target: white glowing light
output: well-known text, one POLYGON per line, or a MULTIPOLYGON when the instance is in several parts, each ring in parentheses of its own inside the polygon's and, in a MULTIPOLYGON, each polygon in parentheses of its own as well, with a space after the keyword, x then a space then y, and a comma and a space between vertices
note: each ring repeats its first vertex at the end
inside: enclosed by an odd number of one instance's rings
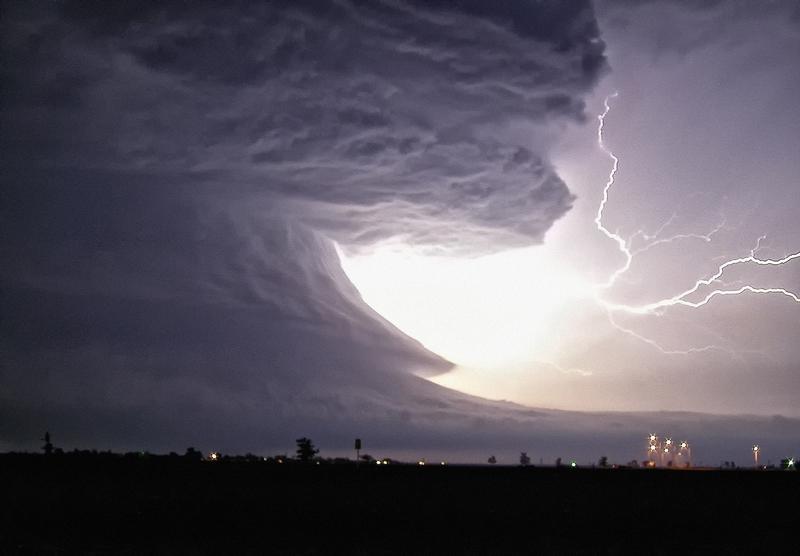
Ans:
POLYGON ((588 285, 567 269, 560 267, 557 256, 546 245, 512 250, 470 259, 427 255, 402 245, 380 247, 368 255, 348 256, 339 250, 342 266, 367 303, 401 330, 419 341, 428 349, 463 367, 497 370, 536 360, 549 360, 555 357, 552 323, 569 299, 586 296, 588 285))

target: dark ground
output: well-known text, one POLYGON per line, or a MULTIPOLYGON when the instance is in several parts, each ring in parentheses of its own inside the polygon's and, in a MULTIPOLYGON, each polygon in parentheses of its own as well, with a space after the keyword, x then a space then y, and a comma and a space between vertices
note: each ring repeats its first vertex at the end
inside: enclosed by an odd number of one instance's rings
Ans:
POLYGON ((396 554, 763 554, 796 553, 800 512, 800 471, 679 471, 596 469, 487 467, 304 465, 233 462, 195 462, 182 458, 121 458, 0 455, 0 554, 396 554))

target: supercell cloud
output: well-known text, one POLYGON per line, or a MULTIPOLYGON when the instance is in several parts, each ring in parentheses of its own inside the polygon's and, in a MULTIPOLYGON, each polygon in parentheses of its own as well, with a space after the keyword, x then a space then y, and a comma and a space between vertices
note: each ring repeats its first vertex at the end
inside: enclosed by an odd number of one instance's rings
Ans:
POLYGON ((135 172, 169 174, 182 183, 210 183, 224 194, 235 189, 312 225, 345 245, 356 247, 395 237, 417 244, 473 251, 539 242, 550 225, 570 208, 573 197, 548 163, 545 131, 563 121, 583 119, 583 98, 605 66, 593 12, 586 3, 503 4, 496 12, 481 2, 446 3, 360 2, 270 2, 221 7, 213 3, 140 3, 140 8, 111 7, 102 2, 44 3, 16 7, 6 25, 4 49, 15 56, 3 79, 12 87, 3 124, 14 150, 47 164, 128 174, 135 172))
POLYGON ((388 2, 270 2, 221 7, 213 3, 139 3, 136 7, 94 2, 14 4, 4 19, 3 48, 11 62, 4 66, 3 149, 6 153, 3 176, 3 435, 20 441, 40 428, 60 426, 76 442, 104 438, 145 440, 157 428, 164 444, 181 441, 195 428, 201 443, 217 426, 227 430, 228 445, 241 448, 250 430, 260 431, 255 448, 307 430, 287 423, 303 418, 311 431, 321 420, 374 418, 403 422, 427 404, 446 393, 414 375, 446 371, 449 366, 370 311, 342 272, 330 239, 354 250, 395 238, 416 244, 471 252, 540 241, 552 222, 569 210, 572 195, 547 162, 547 143, 531 141, 529 131, 584 117, 582 95, 592 87, 605 64, 591 8, 584 3, 490 10, 481 2, 465 2, 457 10, 445 4, 388 2))

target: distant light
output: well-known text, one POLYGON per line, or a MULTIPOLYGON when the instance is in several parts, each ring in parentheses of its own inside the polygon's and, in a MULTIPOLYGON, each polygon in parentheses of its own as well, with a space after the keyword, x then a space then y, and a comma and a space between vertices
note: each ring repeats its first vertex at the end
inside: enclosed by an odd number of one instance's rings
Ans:
POLYGON ((278 459, 278 463, 280 464, 284 463, 282 459, 278 459))
POLYGON ((420 460, 419 462, 418 460, 418 465, 423 466, 425 465, 425 461, 424 460, 420 460))
POLYGON ((209 455, 209 459, 212 461, 217 461, 219 457, 219 454, 216 452, 211 452, 209 455))
POLYGON ((656 446, 655 445, 651 445, 649 448, 651 452, 656 450, 656 446))
POLYGON ((576 466, 577 468, 577 465, 575 461, 571 461, 571 467, 575 468, 576 466))
POLYGON ((390 464, 389 463, 389 461, 387 460, 383 460, 383 464, 386 465, 390 464))
POLYGON ((377 464, 375 465, 381 465, 382 462, 379 460, 378 459, 375 463, 377 464))
POLYGON ((753 452, 758 452, 760 449, 761 448, 757 445, 754 445, 753 448, 753 452))
POLYGON ((672 441, 672 440, 668 438, 666 441, 667 446, 668 445, 671 445, 672 441))
POLYGON ((446 462, 442 461, 441 464, 442 466, 446 465, 446 462))
POLYGON ((654 434, 651 434, 649 437, 649 438, 651 442, 655 442, 657 438, 658 437, 654 434))
POLYGON ((787 468, 794 468, 795 466, 795 461, 793 458, 789 458, 787 464, 787 468))
POLYGON ((683 441, 685 442, 681 442, 680 447, 682 449, 686 449, 688 445, 687 442, 683 441))

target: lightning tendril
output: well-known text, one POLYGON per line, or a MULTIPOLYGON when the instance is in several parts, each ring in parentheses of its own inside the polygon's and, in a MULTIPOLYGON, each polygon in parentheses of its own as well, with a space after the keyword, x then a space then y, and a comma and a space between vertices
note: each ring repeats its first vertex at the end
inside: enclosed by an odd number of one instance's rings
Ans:
POLYGON ((781 287, 760 287, 747 283, 738 287, 732 287, 721 280, 726 270, 733 266, 750 264, 764 266, 780 266, 800 258, 800 252, 795 252, 778 259, 760 259, 756 254, 765 236, 760 237, 747 256, 729 259, 719 264, 716 271, 707 277, 697 279, 691 287, 670 297, 639 305, 632 305, 610 302, 603 297, 602 293, 612 288, 623 275, 631 269, 635 256, 659 245, 687 239, 695 239, 711 242, 714 235, 721 231, 725 225, 724 220, 707 234, 691 233, 660 237, 676 218, 675 213, 650 236, 640 229, 626 241, 619 233, 610 231, 603 223, 603 217, 620 165, 620 159, 606 145, 604 139, 605 120, 611 110, 610 101, 618 96, 617 91, 604 98, 604 110, 598 115, 597 142, 599 147, 608 157, 612 163, 594 221, 597 230, 615 243, 623 258, 623 263, 603 282, 594 285, 594 297, 599 304, 606 309, 609 321, 616 329, 637 339, 669 355, 681 354, 685 355, 715 350, 720 350, 733 354, 731 350, 715 345, 711 345, 681 350, 666 349, 657 342, 629 328, 620 325, 614 318, 614 313, 625 313, 633 315, 663 315, 668 308, 679 306, 695 309, 705 306, 716 297, 733 296, 747 293, 780 295, 800 304, 800 294, 781 287), (640 237, 647 243, 633 250, 632 243, 640 237), (702 295, 701 290, 713 285, 722 285, 702 295))

